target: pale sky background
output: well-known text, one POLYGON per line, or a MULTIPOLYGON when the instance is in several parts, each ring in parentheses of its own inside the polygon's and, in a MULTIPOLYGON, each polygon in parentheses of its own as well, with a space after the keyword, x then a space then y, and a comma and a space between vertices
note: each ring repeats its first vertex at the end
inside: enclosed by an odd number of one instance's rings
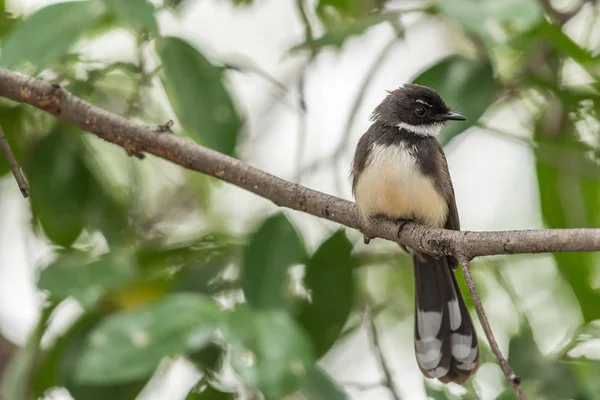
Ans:
MULTIPOLYGON (((473 128, 449 145, 446 150, 456 193, 462 228, 466 230, 504 230, 542 227, 533 155, 528 145, 473 128)), ((218 60, 247 59, 281 81, 289 82, 306 60, 305 55, 284 56, 287 49, 302 41, 303 30, 292 0, 257 0, 254 6, 236 9, 224 0, 199 0, 188 6, 182 18, 162 12, 159 19, 162 33, 184 37, 194 43, 208 55, 218 60)), ((328 155, 338 142, 353 100, 372 61, 393 36, 392 28, 384 24, 348 41, 341 52, 324 51, 309 68, 306 81, 306 97, 308 112, 305 164, 328 155)), ((47 245, 34 237, 29 228, 30 213, 10 175, 0 182, 0 212, 3 222, 0 226, 0 327, 7 337, 21 343, 36 321, 40 298, 35 289, 35 270, 49 254, 47 245)), ((336 189, 335 178, 347 176, 355 143, 369 125, 368 116, 389 90, 409 81, 423 68, 457 49, 455 38, 432 18, 418 18, 414 14, 406 17, 407 34, 404 41, 399 42, 374 77, 356 117, 347 152, 342 159, 343 170, 326 169, 304 177, 301 184, 351 200, 350 183, 344 178, 341 192, 336 189)), ((298 116, 288 105, 275 106, 265 115, 265 106, 278 92, 272 85, 252 74, 232 73, 229 79, 235 96, 249 120, 250 145, 243 149, 242 158, 252 165, 283 178, 292 179, 295 171, 294 163, 298 133, 298 116)), ((565 307, 574 304, 571 296, 553 295, 553 287, 546 287, 556 274, 552 257, 541 256, 513 263, 515 272, 508 275, 518 294, 527 297, 527 282, 544 289, 536 290, 536 298, 524 298, 525 309, 538 312, 533 320, 534 332, 543 352, 549 352, 582 320, 577 313, 564 313, 565 307), (550 336, 545 328, 553 325, 554 332, 550 336)), ((388 324, 383 339, 385 353, 393 367, 396 384, 407 399, 424 398, 421 375, 414 360, 411 317, 401 323, 388 324)), ((369 349, 366 337, 363 332, 333 349, 323 362, 325 369, 341 382, 376 382, 381 377, 369 349)), ((224 186, 219 192, 222 216, 239 231, 247 231, 257 212, 273 209, 267 201, 231 186, 224 186)), ((495 303, 485 305, 503 351, 507 351, 508 339, 518 326, 509 300, 488 282, 483 282, 495 303)), ((123 30, 102 37, 83 47, 83 51, 96 59, 132 59, 133 39, 123 30)), ((193 383, 195 374, 185 362, 179 362, 170 370, 168 382, 146 395, 144 399, 179 399, 193 383)), ((307 215, 291 211, 293 220, 302 230, 311 246, 315 246, 334 226, 307 215)), ((497 365, 485 364, 474 381, 487 381, 482 387, 482 399, 494 398, 500 389, 503 377, 497 365)), ((498 112, 492 120, 492 124, 516 135, 529 136, 515 117, 524 114, 518 105, 498 112)), ((8 7, 16 12, 27 14, 53 0, 7 0, 8 7)), ((384 387, 363 392, 347 388, 353 399, 391 399, 384 387)), ((294 83, 285 98, 287 104, 298 104, 294 83)), ((571 30, 577 35, 577 20, 571 30)))

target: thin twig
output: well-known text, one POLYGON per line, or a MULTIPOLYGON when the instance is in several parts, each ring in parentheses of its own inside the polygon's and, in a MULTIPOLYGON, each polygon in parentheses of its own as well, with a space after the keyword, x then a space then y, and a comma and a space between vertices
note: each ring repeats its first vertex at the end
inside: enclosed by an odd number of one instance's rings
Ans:
POLYGON ((13 154, 9 144, 2 128, 0 126, 0 146, 3 152, 12 173, 15 178, 21 192, 24 198, 27 198, 29 195, 29 189, 27 184, 22 174, 21 175, 20 167, 13 154))
POLYGON ((515 374, 505 357, 503 355, 496 341, 479 296, 470 270, 470 264, 468 258, 458 254, 457 258, 461 266, 462 271, 480 321, 493 353, 494 353, 504 374, 511 384, 519 400, 525 400, 526 398, 521 387, 521 378, 515 374))
MULTIPOLYGON (((307 110, 305 92, 306 74, 309 67, 316 57, 319 50, 311 45, 310 57, 308 63, 303 67, 298 80, 298 97, 299 107, 301 111, 298 115, 298 141, 296 146, 295 169, 295 174, 294 181, 300 182, 303 174, 302 163, 304 156, 307 134, 307 110)), ((313 32, 304 4, 304 0, 296 0, 296 7, 303 23, 304 29, 305 42, 312 44, 313 40, 313 32)))
POLYGON ((388 364, 383 353, 379 337, 378 329, 375 322, 370 305, 368 305, 365 312, 365 317, 367 324, 367 333, 371 340, 373 352, 381 368, 384 375, 382 385, 388 389, 394 400, 401 400, 402 397, 396 388, 394 384, 393 378, 390 366, 388 364))

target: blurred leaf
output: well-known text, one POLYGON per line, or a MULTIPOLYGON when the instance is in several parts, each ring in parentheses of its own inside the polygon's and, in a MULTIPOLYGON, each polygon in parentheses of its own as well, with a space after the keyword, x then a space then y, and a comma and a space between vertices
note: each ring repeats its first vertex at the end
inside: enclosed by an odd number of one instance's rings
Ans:
POLYGON ((108 293, 105 297, 107 301, 104 305, 113 306, 120 310, 131 310, 136 309, 142 306, 155 301, 163 297, 172 289, 173 281, 167 277, 163 276, 150 276, 142 272, 142 279, 135 281, 130 284, 112 291, 108 293))
POLYGON ((494 20, 504 27, 510 32, 524 32, 539 22, 543 17, 543 13, 539 2, 535 0, 505 0, 501 1, 493 0, 444 0, 440 3, 442 12, 461 23, 466 29, 481 35, 485 38, 492 39, 491 35, 490 20, 494 20))
POLYGON ((90 1, 73 1, 49 5, 39 10, 19 23, 8 32, 2 43, 0 61, 0 65, 4 67, 12 67, 17 64, 25 61, 38 66, 46 66, 68 51, 73 44, 88 30, 103 13, 103 8, 98 2, 90 1))
POLYGON ((31 201, 34 216, 38 218, 47 236, 54 242, 68 248, 77 238, 83 229, 88 203, 90 199, 90 184, 94 179, 81 156, 83 150, 81 138, 70 129, 60 123, 57 128, 34 143, 26 172, 30 183, 31 201))
POLYGON ((128 24, 134 31, 145 30, 154 36, 159 36, 159 29, 154 15, 155 9, 153 5, 146 0, 105 0, 117 15, 121 19, 128 24))
POLYGON ((509 357, 508 361, 518 376, 522 377, 526 388, 536 391, 536 398, 543 394, 542 398, 555 400, 560 400, 569 398, 573 398, 577 390, 577 386, 574 375, 566 364, 547 359, 539 350, 533 336, 530 326, 525 323, 521 327, 518 335, 511 339, 509 347, 509 357))
POLYGON ((5 0, 0 0, 0 38, 4 38, 6 34, 19 20, 16 16, 6 10, 6 4, 5 0))
POLYGON ((459 56, 450 56, 429 68, 414 79, 414 83, 430 87, 436 90, 452 109, 462 113, 469 119, 465 122, 451 123, 444 127, 439 139, 442 144, 446 144, 457 135, 475 124, 493 102, 495 101, 498 89, 491 63, 488 59, 476 61, 459 56), (470 93, 466 97, 465 93, 470 93))
POLYGON ((98 325, 101 320, 102 315, 94 312, 82 316, 58 338, 39 360, 32 389, 34 397, 40 398, 49 389, 56 387, 65 387, 75 399, 96 400, 129 400, 135 398, 149 381, 150 375, 138 380, 131 381, 126 383, 95 385, 80 384, 73 380, 78 367, 77 363, 89 332, 98 325))
POLYGON ((334 27, 327 31, 320 37, 310 42, 305 42, 295 46, 290 51, 292 52, 304 49, 317 49, 329 46, 340 49, 350 37, 360 35, 370 28, 381 23, 395 20, 396 16, 390 15, 374 15, 350 23, 341 27, 334 27))
POLYGON ((40 349, 40 345, 41 339, 45 331, 50 317, 55 308, 55 305, 43 309, 40 317, 36 325, 30 335, 25 346, 9 361, 4 374, 1 378, 0 393, 0 397, 4 400, 26 400, 31 398, 30 393, 31 377, 32 379, 36 358, 40 349))
POLYGON ((343 230, 339 230, 322 244, 307 263, 304 281, 306 289, 310 292, 311 303, 304 303, 299 316, 300 323, 307 331, 311 338, 318 357, 324 355, 333 345, 339 336, 350 313, 354 301, 353 261, 351 257, 352 245, 343 230))
MULTIPOLYGON (((535 137, 539 145, 535 151, 536 157, 536 166, 542 213, 547 228, 577 228, 597 226, 600 221, 600 181, 594 178, 589 178, 569 172, 566 168, 571 164, 567 153, 556 153, 554 157, 554 164, 550 165, 543 162, 545 148, 544 144, 549 143, 567 148, 571 142, 578 139, 551 139, 541 132, 536 132, 535 137)), ((593 253, 554 253, 559 272, 571 287, 580 305, 585 324, 600 317, 600 293, 591 286, 590 279, 596 268, 596 261, 593 253)), ((585 158, 582 153, 581 160, 594 164, 585 158)), ((569 129, 563 130, 566 134, 569 129)))
POLYGON ((215 150, 228 155, 233 155, 237 143, 237 139, 241 124, 241 120, 232 99, 223 82, 223 74, 221 69, 211 64, 209 60, 194 47, 180 39, 171 37, 157 40, 157 49, 163 64, 163 83, 170 101, 185 130, 191 138, 215 150))
POLYGON ((280 310, 258 311, 242 308, 228 314, 227 321, 223 334, 231 349, 231 363, 234 369, 241 378, 252 387, 258 389, 268 398, 278 398, 299 388, 306 380, 308 372, 312 369, 315 360, 309 338, 288 314, 280 310))
POLYGON ((257 308, 267 309, 282 308, 290 306, 291 296, 288 286, 288 268, 295 264, 301 264, 305 259, 305 251, 298 233, 283 213, 278 213, 266 219, 260 227, 250 238, 244 252, 241 268, 241 279, 243 291, 248 304, 257 308))
POLYGON ((350 398, 348 395, 327 373, 317 366, 314 366, 310 372, 301 390, 302 395, 307 399, 312 400, 349 400, 350 398))
POLYGON ((346 21, 348 19, 354 19, 367 16, 372 10, 376 8, 376 2, 373 0, 319 0, 315 11, 323 23, 328 26, 340 25, 342 21, 346 21))
POLYGON ((49 291, 52 299, 58 302, 72 296, 76 299, 86 308, 93 308, 108 289, 121 287, 130 282, 136 277, 136 267, 125 255, 106 254, 96 261, 90 262, 88 258, 84 253, 74 252, 69 252, 62 255, 46 268, 42 270, 38 283, 40 289, 49 291))
POLYGON ((125 382, 146 376, 154 370, 163 357, 199 349, 209 343, 214 331, 220 323, 220 312, 217 306, 209 299, 202 296, 190 294, 175 294, 135 310, 113 315, 105 319, 92 331, 87 339, 75 378, 81 383, 96 383, 100 384, 125 382))

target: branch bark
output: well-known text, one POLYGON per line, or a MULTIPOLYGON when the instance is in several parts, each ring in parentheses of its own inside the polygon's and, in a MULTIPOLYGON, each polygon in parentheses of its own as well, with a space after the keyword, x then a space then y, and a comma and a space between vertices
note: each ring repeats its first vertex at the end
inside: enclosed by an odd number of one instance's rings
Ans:
POLYGON ((300 211, 359 230, 368 237, 387 239, 429 254, 461 255, 468 260, 478 256, 525 253, 600 251, 600 232, 599 228, 506 231, 488 232, 454 231, 426 227, 408 222, 399 234, 395 221, 380 219, 367 224, 362 221, 353 202, 325 194, 277 177, 252 167, 238 160, 199 145, 170 133, 169 126, 148 126, 134 123, 73 96, 58 85, 0 68, 0 96, 36 107, 101 138, 122 147, 130 154, 149 153, 189 169, 212 176, 252 192, 280 206, 300 211))

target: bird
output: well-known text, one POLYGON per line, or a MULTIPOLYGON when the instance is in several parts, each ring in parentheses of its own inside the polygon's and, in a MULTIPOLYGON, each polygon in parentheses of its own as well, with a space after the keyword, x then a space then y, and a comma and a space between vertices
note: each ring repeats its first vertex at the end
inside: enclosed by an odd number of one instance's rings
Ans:
MULTIPOLYGON (((443 148, 437 138, 445 124, 451 121, 463 121, 467 118, 452 110, 434 89, 416 84, 405 84, 387 94, 371 115, 371 125, 358 141, 351 168, 352 190, 361 218, 366 223, 373 223, 375 217, 383 217, 404 223, 411 221, 430 227, 460 230, 460 225, 454 190, 443 148)), ((475 328, 454 274, 458 264, 453 256, 435 256, 404 248, 412 254, 415 288, 414 346, 418 366, 426 378, 437 378, 440 382, 464 384, 477 370, 479 365, 479 348, 475 328)))

